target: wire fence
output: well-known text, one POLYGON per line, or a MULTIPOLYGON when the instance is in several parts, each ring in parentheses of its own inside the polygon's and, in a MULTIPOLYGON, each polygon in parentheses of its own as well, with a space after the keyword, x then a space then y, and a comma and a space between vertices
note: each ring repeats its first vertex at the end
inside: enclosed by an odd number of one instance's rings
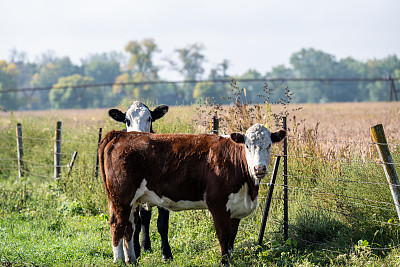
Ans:
MULTIPOLYGON (((279 151, 280 147, 275 148, 273 156, 287 157, 288 171, 287 175, 281 170, 278 174, 279 180, 272 184, 267 181, 262 182, 260 186, 259 206, 254 213, 242 222, 240 228, 243 234, 256 235, 259 231, 259 223, 263 214, 268 188, 273 184, 277 188, 272 199, 272 215, 268 219, 268 229, 267 234, 283 234, 282 225, 287 223, 290 237, 311 245, 321 246, 324 250, 345 251, 353 248, 349 245, 334 246, 336 239, 341 238, 336 229, 337 225, 341 225, 343 229, 355 229, 361 233, 365 230, 365 224, 378 230, 384 227, 399 229, 400 223, 396 214, 396 206, 393 202, 389 186, 400 186, 388 182, 382 169, 382 161, 375 158, 362 159, 356 155, 352 157, 343 157, 339 154, 325 153, 322 146, 314 146, 311 151, 304 148, 311 143, 328 143, 332 146, 337 146, 345 143, 351 146, 365 146, 374 149, 377 143, 369 141, 349 141, 306 138, 292 135, 287 137, 288 143, 288 151, 286 155, 279 151), (289 218, 284 218, 282 214, 282 207, 285 197, 283 193, 286 188, 288 192, 289 211, 289 218), (320 224, 334 225, 330 232, 321 234, 315 233, 320 224), (306 227, 302 220, 313 221, 315 230, 306 227), (283 178, 287 178, 288 184, 283 184, 283 178)), ((0 159, 0 176, 12 179, 18 176, 19 171, 26 180, 36 178, 48 180, 60 178, 53 169, 60 168, 62 175, 80 171, 90 173, 92 179, 96 179, 96 161, 99 132, 91 130, 86 132, 62 129, 62 143, 60 152, 56 150, 55 129, 43 131, 37 128, 25 129, 22 124, 22 133, 29 132, 29 136, 22 134, 23 150, 23 155, 18 155, 17 142, 18 136, 12 129, 6 134, 0 134, 0 138, 5 140, 0 159), (59 163, 54 163, 55 154, 60 154, 61 159, 59 163), (75 150, 79 154, 75 162, 71 161, 75 150)), ((390 243, 386 240, 377 245, 378 241, 371 248, 375 250, 385 250, 399 246, 399 240, 394 238, 390 243)), ((397 153, 400 147, 398 143, 389 143, 389 147, 397 153)), ((399 165, 397 154, 393 166, 399 165)))

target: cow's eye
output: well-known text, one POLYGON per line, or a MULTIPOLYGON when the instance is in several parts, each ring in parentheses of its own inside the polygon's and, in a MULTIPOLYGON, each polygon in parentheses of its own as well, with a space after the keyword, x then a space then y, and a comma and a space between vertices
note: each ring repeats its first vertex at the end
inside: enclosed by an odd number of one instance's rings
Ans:
POLYGON ((268 150, 271 148, 271 144, 270 143, 267 147, 267 151, 268 150))
POLYGON ((147 118, 149 119, 146 121, 151 122, 151 118, 147 118))

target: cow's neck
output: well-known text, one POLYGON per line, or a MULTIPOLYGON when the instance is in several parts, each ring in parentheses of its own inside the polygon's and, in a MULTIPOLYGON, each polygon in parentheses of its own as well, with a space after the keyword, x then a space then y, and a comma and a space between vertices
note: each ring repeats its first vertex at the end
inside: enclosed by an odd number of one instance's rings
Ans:
POLYGON ((235 159, 237 166, 240 166, 240 171, 241 175, 244 175, 241 177, 245 177, 245 181, 248 185, 249 194, 251 198, 251 200, 253 200, 257 197, 259 188, 259 185, 256 185, 255 182, 248 169, 248 166, 245 154, 245 148, 243 144, 236 144, 236 153, 231 153, 239 156, 235 159))

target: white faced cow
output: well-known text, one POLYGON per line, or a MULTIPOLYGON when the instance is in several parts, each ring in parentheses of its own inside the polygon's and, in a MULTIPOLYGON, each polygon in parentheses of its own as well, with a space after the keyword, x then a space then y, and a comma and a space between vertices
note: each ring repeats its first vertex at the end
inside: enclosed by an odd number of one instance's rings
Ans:
POLYGON ((132 238, 138 216, 138 209, 141 203, 145 202, 152 206, 161 206, 173 211, 196 209, 208 209, 212 215, 217 236, 219 241, 223 264, 227 264, 227 260, 232 250, 240 219, 245 217, 252 213, 256 207, 260 179, 266 176, 271 154, 271 145, 282 140, 287 133, 283 130, 272 133, 260 123, 249 128, 245 135, 238 133, 231 134, 229 138, 206 134, 156 134, 133 132, 119 132, 113 131, 107 134, 101 142, 99 148, 100 163, 104 185, 108 196, 114 261, 136 262, 132 238))
MULTIPOLYGON (((161 105, 157 107, 152 111, 144 104, 139 101, 134 101, 129 108, 126 113, 124 113, 117 109, 109 109, 109 116, 115 120, 126 124, 126 131, 130 132, 133 131, 154 133, 152 126, 152 122, 164 116, 168 111, 169 107, 165 105, 161 105)), ((142 247, 146 250, 151 251, 151 244, 149 231, 151 216, 151 209, 146 209, 142 207, 140 209, 140 218, 136 225, 134 235, 134 245, 136 256, 139 257, 141 248, 139 242, 139 235, 142 230, 142 247)), ((159 207, 158 206, 159 214, 157 224, 157 228, 161 237, 161 251, 163 260, 173 259, 168 239, 169 210, 159 207)))

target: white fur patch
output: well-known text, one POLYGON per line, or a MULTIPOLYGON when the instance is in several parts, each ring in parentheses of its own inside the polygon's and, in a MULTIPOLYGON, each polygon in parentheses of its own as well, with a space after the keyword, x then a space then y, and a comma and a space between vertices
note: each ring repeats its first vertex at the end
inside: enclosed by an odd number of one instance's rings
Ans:
POLYGON ((117 247, 112 246, 113 248, 114 262, 117 262, 119 260, 124 261, 124 257, 123 242, 123 238, 121 238, 118 245, 117 246, 117 247))
POLYGON ((181 200, 176 202, 168 198, 163 196, 160 198, 156 193, 152 191, 147 188, 147 182, 144 178, 140 186, 137 190, 134 198, 131 203, 131 207, 135 207, 141 203, 146 202, 150 206, 159 206, 167 209, 172 211, 193 210, 204 209, 208 209, 205 201, 205 197, 204 195, 203 200, 195 201, 181 200))
POLYGON ((151 114, 149 110, 145 105, 138 101, 134 101, 126 113, 126 117, 129 121, 129 126, 127 123, 127 131, 129 132, 133 131, 142 132, 150 132, 151 126, 151 118, 152 120, 151 114))
POLYGON ((246 182, 237 193, 231 193, 228 198, 228 202, 226 203, 226 207, 227 211, 230 211, 231 215, 230 217, 233 218, 241 219, 249 215, 254 211, 258 204, 258 197, 257 197, 252 201, 250 196, 248 193, 248 185, 246 182))

